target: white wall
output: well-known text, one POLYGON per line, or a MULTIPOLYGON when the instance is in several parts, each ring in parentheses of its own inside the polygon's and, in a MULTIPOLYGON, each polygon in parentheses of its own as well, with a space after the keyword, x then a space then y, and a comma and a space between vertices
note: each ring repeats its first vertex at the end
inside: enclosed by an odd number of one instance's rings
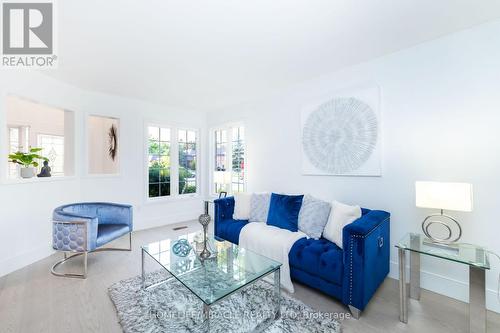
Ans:
MULTIPOLYGON (((500 201, 500 129, 500 42, 500 20, 455 34, 405 50, 304 83, 266 100, 217 111, 208 115, 208 127, 221 123, 244 120, 246 126, 248 167, 248 187, 250 191, 275 191, 309 193, 328 200, 336 199, 370 208, 387 210, 392 213, 391 240, 392 247, 407 231, 418 232, 422 219, 432 210, 416 209, 413 183, 418 180, 459 181, 470 182, 474 184, 475 205, 473 213, 452 213, 461 220, 464 230, 463 241, 477 243, 500 253, 500 226, 495 215, 500 201), (357 177, 302 176, 301 169, 300 108, 338 90, 366 84, 379 84, 382 91, 382 114, 383 176, 379 178, 357 177)), ((441 261, 423 258, 423 287, 464 300, 468 297, 468 276, 464 267, 456 264, 443 265, 441 261)), ((488 274, 488 308, 500 311, 495 293, 499 263, 492 257, 493 271, 488 274)), ((391 277, 397 277, 397 252, 393 246, 391 254, 391 277)))
MULTIPOLYGON (((205 115, 196 111, 175 109, 124 98, 87 92, 62 83, 36 72, 18 71, 2 71, 0 79, 0 131, 4 134, 6 123, 5 115, 6 103, 6 96, 11 95, 23 97, 51 106, 75 112, 75 176, 58 179, 34 180, 18 182, 0 182, 0 276, 24 266, 51 254, 51 213, 54 208, 62 204, 81 201, 109 201, 133 204, 135 209, 134 220, 136 230, 193 219, 202 211, 201 197, 206 193, 202 186, 200 198, 177 200, 159 203, 147 203, 145 199, 143 133, 145 119, 175 123, 191 127, 198 127, 205 137, 205 115), (86 124, 85 120, 90 113, 120 118, 120 176, 87 176, 86 144, 87 140, 85 132, 86 124)), ((6 135, 0 133, 1 147, 0 156, 7 156, 6 135)), ((0 174, 5 175, 7 163, 0 163, 0 174)), ((201 164, 205 163, 205 157, 202 153, 201 164)), ((202 185, 205 174, 201 174, 200 179, 202 185)))
POLYGON ((8 125, 19 126, 25 126, 30 127, 30 136, 29 141, 31 146, 36 147, 38 134, 46 134, 64 136, 64 110, 50 107, 12 96, 11 96, 5 100, 6 106, 6 121, 8 125))

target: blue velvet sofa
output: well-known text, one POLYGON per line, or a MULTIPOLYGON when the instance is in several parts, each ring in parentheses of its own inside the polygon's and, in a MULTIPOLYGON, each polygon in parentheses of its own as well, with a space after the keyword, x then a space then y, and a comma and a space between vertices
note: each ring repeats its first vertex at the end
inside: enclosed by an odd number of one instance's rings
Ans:
POLYGON ((87 274, 87 253, 107 250, 120 251, 131 251, 131 233, 133 229, 133 211, 132 206, 120 204, 95 202, 96 203, 78 203, 61 206, 57 208, 53 211, 53 249, 64 253, 64 258, 52 266, 52 273, 57 276, 81 278, 86 278, 87 274), (84 261, 83 274, 63 273, 58 273, 55 268, 69 259, 80 255, 84 255, 84 261), (127 234, 129 235, 129 248, 102 248, 108 243, 127 234))
MULTIPOLYGON (((293 246, 289 254, 290 273, 292 280, 305 284, 339 300, 349 307, 354 317, 358 318, 377 289, 389 273, 390 243, 390 213, 383 211, 362 209, 362 217, 343 228, 343 250, 333 243, 323 238, 317 240, 305 238, 299 239, 293 246)), ((232 218, 235 204, 233 196, 215 200, 215 213, 214 226, 216 238, 238 244, 241 230, 249 221, 244 220, 236 220, 232 218)))

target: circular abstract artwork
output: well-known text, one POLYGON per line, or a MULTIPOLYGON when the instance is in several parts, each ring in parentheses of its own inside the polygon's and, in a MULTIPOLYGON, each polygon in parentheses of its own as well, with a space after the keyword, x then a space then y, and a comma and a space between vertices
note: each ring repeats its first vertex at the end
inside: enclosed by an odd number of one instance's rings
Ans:
POLYGON ((357 170, 368 160, 375 149, 377 143, 378 129, 377 117, 371 107, 359 99, 353 98, 335 98, 317 107, 307 118, 304 124, 302 142, 304 151, 311 164, 321 171, 333 174, 346 174, 357 170))

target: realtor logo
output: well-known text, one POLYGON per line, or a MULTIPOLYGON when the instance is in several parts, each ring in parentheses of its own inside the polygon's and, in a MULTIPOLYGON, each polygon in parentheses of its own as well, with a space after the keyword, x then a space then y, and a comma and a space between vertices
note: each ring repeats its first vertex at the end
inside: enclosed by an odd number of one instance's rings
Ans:
POLYGON ((2 49, 3 53, 2 62, 3 67, 32 67, 41 68, 45 67, 54 68, 55 62, 57 58, 54 54, 54 5, 52 1, 38 2, 21 2, 7 1, 2 3, 2 49))

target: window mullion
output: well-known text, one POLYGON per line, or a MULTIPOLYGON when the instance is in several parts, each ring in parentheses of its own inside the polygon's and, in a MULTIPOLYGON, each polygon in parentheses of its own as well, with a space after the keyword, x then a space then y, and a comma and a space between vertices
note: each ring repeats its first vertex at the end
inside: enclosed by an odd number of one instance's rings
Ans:
POLYGON ((227 165, 226 169, 229 173, 230 175, 230 179, 229 184, 225 185, 228 186, 227 191, 229 193, 233 193, 232 181, 233 177, 233 158, 232 160, 233 152, 233 131, 238 129, 233 127, 229 127, 228 129, 227 127, 227 150, 226 161, 227 165))
POLYGON ((178 132, 178 128, 171 127, 171 149, 170 153, 171 169, 171 196, 179 196, 179 151, 178 132))

